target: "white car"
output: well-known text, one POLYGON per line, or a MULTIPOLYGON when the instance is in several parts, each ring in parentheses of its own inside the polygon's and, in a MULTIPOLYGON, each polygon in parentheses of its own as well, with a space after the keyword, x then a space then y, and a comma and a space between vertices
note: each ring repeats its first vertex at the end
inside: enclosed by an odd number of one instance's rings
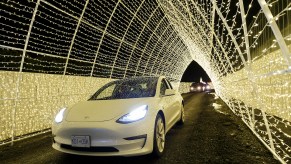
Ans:
POLYGON ((53 143, 52 147, 59 151, 72 154, 96 156, 131 156, 142 155, 151 153, 156 156, 161 156, 164 150, 166 133, 177 123, 184 124, 184 116, 183 99, 177 91, 173 89, 171 83, 164 77, 137 77, 114 81, 107 84, 98 90, 89 100, 78 103, 71 107, 62 109, 56 116, 52 126, 53 143))

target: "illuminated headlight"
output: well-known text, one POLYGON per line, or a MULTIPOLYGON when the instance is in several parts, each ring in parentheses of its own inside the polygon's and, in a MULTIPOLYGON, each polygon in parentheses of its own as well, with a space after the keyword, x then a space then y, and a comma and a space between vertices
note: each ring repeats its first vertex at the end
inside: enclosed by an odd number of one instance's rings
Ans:
POLYGON ((196 88, 199 90, 201 90, 201 87, 199 86, 196 88))
POLYGON ((57 123, 61 123, 63 120, 64 112, 66 109, 67 108, 62 108, 56 116, 55 119, 56 124, 57 123))
POLYGON ((192 90, 194 90, 194 87, 189 88, 192 90))
POLYGON ((207 84, 206 89, 210 89, 210 86, 208 85, 207 84))
POLYGON ((123 116, 116 121, 117 123, 121 123, 125 124, 137 121, 143 119, 146 115, 148 108, 148 106, 146 105, 142 105, 144 106, 141 106, 137 108, 131 112, 123 116))

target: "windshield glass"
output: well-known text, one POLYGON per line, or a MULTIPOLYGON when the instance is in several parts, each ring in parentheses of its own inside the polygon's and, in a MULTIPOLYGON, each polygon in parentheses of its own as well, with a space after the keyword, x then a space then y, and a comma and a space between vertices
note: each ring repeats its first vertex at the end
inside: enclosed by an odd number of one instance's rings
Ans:
POLYGON ((107 84, 97 91, 89 100, 100 100, 119 99, 137 98, 146 97, 154 97, 155 95, 158 78, 156 77, 141 77, 139 78, 135 78, 119 80, 111 82, 107 84))

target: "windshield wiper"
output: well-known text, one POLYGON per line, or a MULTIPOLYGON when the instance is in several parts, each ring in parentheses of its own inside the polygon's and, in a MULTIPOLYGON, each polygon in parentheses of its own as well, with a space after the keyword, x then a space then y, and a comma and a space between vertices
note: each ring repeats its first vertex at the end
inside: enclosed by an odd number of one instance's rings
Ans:
POLYGON ((99 99, 95 98, 90 98, 89 101, 94 100, 108 100, 113 98, 110 97, 106 97, 102 98, 97 98, 99 99))

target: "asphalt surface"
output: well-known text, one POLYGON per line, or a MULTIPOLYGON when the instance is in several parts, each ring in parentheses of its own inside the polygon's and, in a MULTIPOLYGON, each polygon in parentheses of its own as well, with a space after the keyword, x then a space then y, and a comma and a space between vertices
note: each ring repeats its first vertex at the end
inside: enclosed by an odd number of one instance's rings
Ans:
POLYGON ((214 94, 204 93, 192 93, 190 94, 184 94, 186 122, 183 126, 176 125, 167 133, 165 149, 164 155, 158 159, 148 155, 136 157, 102 157, 80 156, 67 154, 56 151, 51 146, 51 141, 50 134, 45 134, 18 142, 16 142, 13 147, 8 145, 0 147, 0 164, 21 163, 21 164, 60 163, 94 163, 119 164, 128 163, 149 164, 154 163, 161 164, 190 163, 188 164, 206 163, 279 163, 260 142, 243 123, 240 119, 233 115, 229 108, 219 99, 214 99, 214 94), (213 108, 213 103, 220 104, 219 109, 213 108))

